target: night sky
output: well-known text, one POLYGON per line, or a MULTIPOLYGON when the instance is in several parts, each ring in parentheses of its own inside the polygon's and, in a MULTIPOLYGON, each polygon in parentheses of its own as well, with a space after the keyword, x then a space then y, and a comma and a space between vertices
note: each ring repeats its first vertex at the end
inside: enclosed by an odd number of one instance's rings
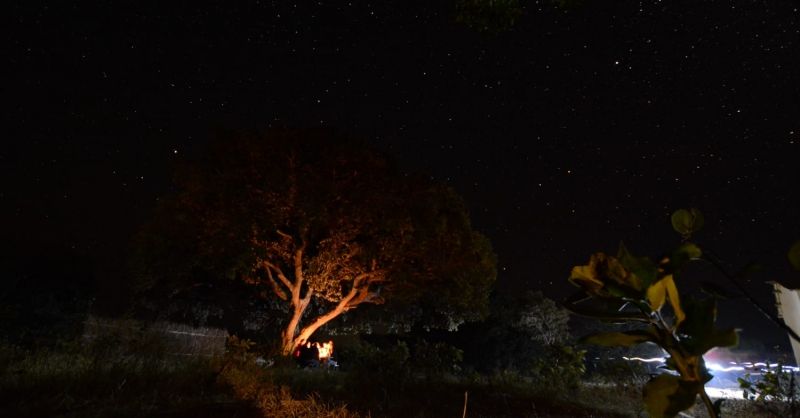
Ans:
MULTIPOLYGON (((197 153, 219 128, 252 130, 273 127, 329 127, 369 141, 409 171, 422 171, 455 187, 467 200, 475 226, 491 238, 499 258, 499 292, 539 289, 558 299, 572 290, 565 280, 572 265, 585 263, 592 251, 614 251, 621 240, 635 253, 655 256, 679 242, 669 223, 669 214, 679 207, 701 208, 708 222, 696 240, 720 255, 734 270, 752 259, 764 263, 766 271, 751 277, 746 286, 765 304, 773 304, 768 279, 800 287, 800 273, 790 271, 784 254, 800 233, 800 3, 787 1, 586 1, 581 5, 564 9, 547 2, 522 0, 523 14, 511 30, 494 34, 477 31, 455 21, 455 0, 376 2, 219 2, 212 6, 172 2, 104 2, 16 2, 7 6, 4 91, 6 126, 0 151, 0 215, 5 247, 35 257, 48 250, 86 258, 97 280, 108 288, 122 275, 128 238, 161 196, 169 192, 175 162, 197 153)), ((770 342, 788 343, 783 334, 741 301, 721 306, 723 318, 770 342)), ((725 283, 709 269, 707 277, 725 283)))

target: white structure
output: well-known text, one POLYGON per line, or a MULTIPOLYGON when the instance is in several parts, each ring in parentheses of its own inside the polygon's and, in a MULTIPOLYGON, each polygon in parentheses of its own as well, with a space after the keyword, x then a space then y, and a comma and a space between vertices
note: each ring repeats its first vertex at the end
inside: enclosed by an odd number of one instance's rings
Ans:
MULTIPOLYGON (((778 314, 791 329, 800 334, 800 290, 795 290, 789 289, 776 282, 773 282, 776 298, 776 303, 778 310, 778 314)), ((800 365, 800 343, 789 336, 795 359, 796 365, 800 365)))

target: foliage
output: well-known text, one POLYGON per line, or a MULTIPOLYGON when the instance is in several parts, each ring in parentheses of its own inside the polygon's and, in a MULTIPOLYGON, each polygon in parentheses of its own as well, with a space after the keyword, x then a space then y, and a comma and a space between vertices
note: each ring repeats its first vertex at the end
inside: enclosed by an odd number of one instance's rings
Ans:
POLYGON ((522 331, 528 335, 533 341, 546 345, 562 344, 566 342, 570 335, 568 323, 569 319, 568 311, 558 306, 553 300, 546 297, 539 291, 534 292, 528 291, 519 298, 516 305, 512 305, 510 312, 505 311, 512 316, 510 320, 512 328, 522 331))
POLYGON ((414 345, 412 353, 410 365, 413 370, 425 374, 426 377, 441 376, 450 373, 456 373, 461 371, 461 364, 463 360, 463 350, 446 343, 440 342, 431 343, 423 339, 419 339, 414 345))
POLYGON ((374 387, 362 389, 370 391, 377 385, 381 386, 380 391, 400 391, 420 379, 429 382, 448 380, 461 377, 464 351, 446 342, 432 342, 421 338, 409 341, 386 339, 373 343, 359 339, 340 346, 337 351, 337 358, 341 365, 341 369, 348 374, 351 384, 358 387, 365 381, 374 387))
POLYGON ((712 417, 718 416, 719 405, 713 405, 704 390, 704 384, 712 378, 705 366, 702 355, 714 347, 735 345, 739 339, 734 329, 717 329, 714 325, 716 314, 716 301, 713 297, 702 299, 681 297, 677 285, 688 263, 703 257, 701 249, 687 239, 703 225, 703 217, 697 209, 675 211, 671 218, 674 229, 683 237, 683 242, 656 263, 646 257, 635 257, 622 244, 616 256, 598 253, 592 255, 587 265, 574 267, 568 280, 582 289, 570 300, 569 307, 576 313, 611 321, 643 324, 641 328, 618 332, 605 332, 584 337, 583 342, 605 346, 619 346, 628 347, 643 343, 655 343, 669 354, 667 366, 674 373, 665 373, 652 378, 644 387, 643 396, 648 411, 652 417, 674 416, 693 405, 699 394, 712 417), (594 306, 578 305, 580 300, 594 300, 594 306))
POLYGON ((800 270, 800 241, 797 241, 791 246, 787 256, 791 264, 796 270, 800 270))
POLYGON ((589 381, 598 383, 598 384, 612 387, 621 392, 628 392, 635 393, 638 399, 641 397, 641 389, 651 377, 651 371, 646 363, 630 361, 617 357, 613 358, 605 358, 599 361, 592 363, 590 369, 587 373, 589 381))
POLYGON ((408 321, 430 321, 427 325, 454 328, 465 321, 479 319, 487 310, 488 291, 495 278, 495 258, 487 239, 472 229, 463 201, 449 188, 417 177, 399 175, 384 158, 349 140, 321 131, 283 132, 273 131, 261 136, 224 136, 203 159, 187 165, 179 176, 179 193, 165 200, 159 212, 139 238, 139 276, 145 288, 187 289, 200 283, 217 283, 226 278, 250 285, 254 297, 280 304, 286 313, 282 322, 282 353, 289 353, 300 341, 308 339, 318 328, 361 304, 385 304, 417 314, 408 321))
POLYGON ((228 336, 226 343, 226 351, 225 356, 228 362, 241 363, 246 363, 253 362, 255 358, 254 354, 251 351, 256 344, 252 341, 247 339, 242 339, 235 335, 228 336))
POLYGON ((744 392, 744 398, 761 401, 774 399, 784 401, 797 397, 796 388, 792 383, 794 379, 793 373, 785 371, 780 367, 775 371, 768 369, 761 374, 760 379, 754 379, 749 373, 743 378, 738 378, 739 383, 744 392))
POLYGON ((796 405, 800 392, 798 388, 797 373, 792 371, 785 371, 780 363, 777 369, 773 370, 769 369, 764 370, 759 379, 747 374, 742 378, 737 378, 743 393, 744 398, 755 401, 757 407, 776 416, 797 416, 796 405))
POLYGON ((478 371, 491 374, 501 381, 518 378, 554 390, 573 387, 584 370, 583 352, 569 345, 570 334, 568 325, 569 313, 540 292, 529 291, 514 297, 496 297, 493 302, 492 314, 483 322, 467 327, 460 337, 458 345, 465 349, 465 364, 478 371))
POLYGON ((529 372, 535 382, 548 391, 559 392, 567 392, 577 388, 581 377, 585 371, 584 351, 569 345, 554 344, 552 345, 545 345, 543 355, 532 359, 529 368, 529 372))
POLYGON ((492 312, 485 321, 473 324, 459 333, 458 345, 465 349, 465 362, 477 370, 486 373, 501 370, 513 370, 517 373, 528 374, 531 370, 529 361, 542 355, 545 350, 546 343, 566 341, 569 337, 569 330, 567 323, 569 316, 567 312, 545 297, 539 292, 527 292, 514 297, 495 296, 492 301, 492 312))
POLYGON ((408 362, 411 356, 408 346, 404 341, 397 341, 393 344, 380 347, 361 340, 341 348, 338 355, 344 369, 355 373, 388 377, 397 383, 409 374, 408 362))
POLYGON ((688 209, 680 209, 674 212, 671 217, 671 222, 674 230, 680 234, 681 234, 684 239, 690 238, 693 233, 698 231, 704 226, 704 218, 701 212, 695 208, 688 209))

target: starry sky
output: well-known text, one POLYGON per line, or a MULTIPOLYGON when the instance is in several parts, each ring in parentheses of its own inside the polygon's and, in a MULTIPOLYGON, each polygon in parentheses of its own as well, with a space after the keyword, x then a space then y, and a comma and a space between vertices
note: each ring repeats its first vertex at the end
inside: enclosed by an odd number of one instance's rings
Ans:
MULTIPOLYGON (((170 192, 174 162, 199 152, 215 130, 326 126, 367 140, 409 171, 422 171, 453 186, 466 198, 475 226, 491 238, 499 258, 499 292, 539 289, 557 299, 572 290, 565 282, 571 266, 585 262, 593 251, 614 251, 621 240, 635 253, 656 256, 679 241, 669 224, 669 213, 680 207, 700 207, 708 222, 696 240, 718 253, 734 271, 752 259, 764 263, 766 270, 747 279, 745 285, 763 304, 773 303, 767 279, 800 287, 800 274, 790 271, 784 254, 800 232, 800 3, 788 1, 590 1, 564 8, 545 1, 522 0, 522 15, 511 29, 497 33, 484 33, 456 22, 455 0, 432 1, 204 2, 189 5, 172 2, 15 2, 7 6, 8 31, 3 92, 7 104, 4 146, 0 148, 0 211, 7 248, 32 255, 46 249, 86 258, 100 282, 110 284, 123 273, 128 238, 162 195, 170 192)), ((786 343, 782 334, 740 301, 722 307, 722 317, 771 342, 786 343), (724 309, 734 309, 738 317, 725 317, 724 309)), ((710 270, 700 273, 717 282, 722 277, 710 270)))

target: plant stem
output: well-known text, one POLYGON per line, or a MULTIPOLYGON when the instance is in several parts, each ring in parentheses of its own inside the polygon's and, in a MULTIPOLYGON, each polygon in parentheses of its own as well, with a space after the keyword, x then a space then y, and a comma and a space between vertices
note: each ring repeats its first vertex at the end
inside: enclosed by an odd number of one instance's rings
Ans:
MULTIPOLYGON (((688 362, 685 360, 687 355, 679 347, 679 343, 672 334, 668 334, 670 339, 671 346, 677 348, 666 347, 662 346, 668 353, 675 363, 676 368, 681 377, 690 381, 694 381, 701 382, 700 373, 697 362, 688 362)), ((705 386, 701 383, 699 394, 703 402, 707 409, 710 418, 718 418, 713 403, 705 390, 705 386)))
POLYGON ((468 393, 468 391, 465 391, 464 396, 464 404, 462 418, 466 418, 467 412, 468 393))
POLYGON ((701 398, 707 409, 709 414, 709 418, 719 418, 714 408, 713 403, 710 398, 706 392, 704 387, 702 387, 699 393, 701 398))
POLYGON ((764 315, 774 323, 787 332, 793 340, 800 342, 800 336, 782 320, 775 315, 767 311, 738 281, 735 276, 729 273, 724 267, 720 259, 706 250, 706 256, 703 258, 708 261, 722 273, 736 288, 741 294, 745 296, 752 305, 756 307, 758 311, 764 315))

